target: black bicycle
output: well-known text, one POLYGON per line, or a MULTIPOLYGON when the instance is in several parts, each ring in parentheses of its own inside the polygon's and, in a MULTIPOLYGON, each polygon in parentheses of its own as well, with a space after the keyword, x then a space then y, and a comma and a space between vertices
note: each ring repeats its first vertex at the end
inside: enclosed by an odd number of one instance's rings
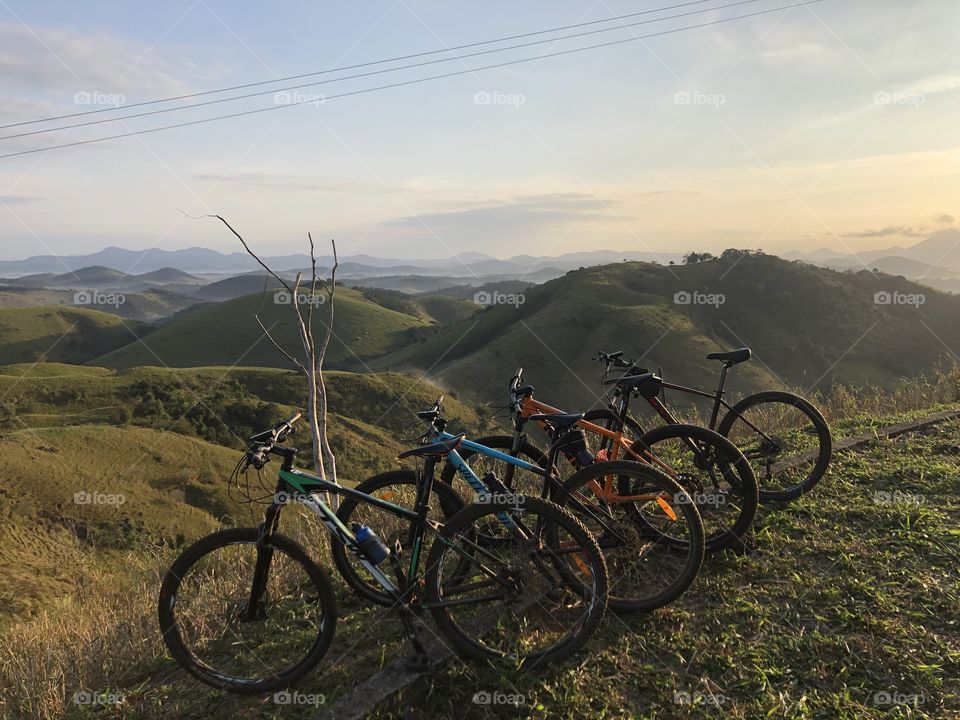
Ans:
MULTIPOLYGON (((760 502, 785 502, 796 498, 809 491, 821 480, 829 466, 832 454, 832 435, 828 424, 818 409, 806 399, 792 393, 781 391, 765 391, 750 395, 731 405, 724 399, 726 377, 730 368, 751 358, 750 348, 741 348, 733 351, 708 353, 706 359, 722 362, 718 385, 715 391, 710 392, 660 380, 658 392, 645 396, 649 404, 665 422, 671 425, 679 422, 665 405, 665 390, 673 390, 712 400, 712 405, 708 428, 730 439, 742 452, 754 469, 759 487, 760 502), (718 417, 721 409, 727 410, 723 417, 718 417)), ((606 365, 607 373, 612 368, 621 368, 632 374, 647 373, 646 369, 623 357, 623 351, 607 353, 600 351, 597 358, 606 365)), ((632 417, 626 417, 626 426, 639 437, 643 437, 643 428, 632 417)), ((595 416, 605 416, 605 411, 599 410, 595 416)))
POLYGON ((282 459, 275 491, 261 526, 221 530, 195 542, 177 558, 163 579, 158 608, 162 637, 174 660, 203 683, 239 694, 257 694, 285 688, 318 665, 333 640, 338 611, 329 578, 300 544, 278 531, 282 508, 293 499, 316 513, 338 546, 343 546, 388 597, 399 614, 420 665, 430 663, 414 623, 416 610, 429 610, 441 632, 463 657, 479 660, 507 659, 531 667, 562 660, 581 648, 599 625, 606 607, 608 579, 603 553, 583 524, 556 504, 537 498, 517 499, 497 494, 463 507, 442 522, 429 519, 434 467, 464 442, 462 434, 402 452, 401 456, 422 459, 426 470, 416 478, 413 507, 405 507, 294 468, 295 447, 282 447, 300 413, 251 438, 237 471, 263 468, 273 455, 282 459), (409 534, 389 548, 372 528, 356 523, 348 527, 317 495, 330 492, 404 520, 409 534), (477 542, 476 526, 499 528, 497 544, 477 542))

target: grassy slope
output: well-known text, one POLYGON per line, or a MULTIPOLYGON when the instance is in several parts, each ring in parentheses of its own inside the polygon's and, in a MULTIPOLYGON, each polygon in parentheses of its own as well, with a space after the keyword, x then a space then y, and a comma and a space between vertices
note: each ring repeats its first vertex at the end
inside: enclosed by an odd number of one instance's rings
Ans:
POLYGON ((81 560, 103 552, 133 548, 144 542, 155 543, 198 536, 215 528, 216 518, 238 511, 228 500, 225 481, 237 460, 234 451, 179 434, 144 428, 82 426, 9 432, 0 437, 0 450, 4 457, 4 483, 0 493, 0 568, 0 596, 7 599, 6 613, 35 610, 39 602, 76 592, 82 581, 81 560), (84 492, 124 497, 122 504, 75 503, 75 493, 84 492))
MULTIPOLYGON (((287 367, 288 363, 263 335, 252 316, 259 314, 265 326, 271 329, 278 342, 290 351, 296 351, 300 344, 289 306, 274 303, 272 292, 263 297, 260 293, 205 307, 171 321, 153 333, 146 344, 136 342, 97 359, 93 364, 119 368, 143 365, 166 365, 172 367, 188 367, 208 365, 226 365, 287 367)), ((359 292, 342 287, 337 292, 335 334, 326 357, 331 365, 355 364, 356 359, 376 356, 400 346, 411 329, 428 326, 427 322, 380 306, 366 299, 359 292)), ((315 333, 321 333, 328 306, 322 304, 314 315, 315 333)))
MULTIPOLYGON (((955 609, 960 599, 958 533, 960 510, 954 483, 960 471, 959 422, 923 434, 883 440, 856 454, 841 455, 816 492, 784 508, 763 510, 759 519, 755 550, 747 556, 726 555, 710 558, 692 590, 669 608, 639 618, 609 616, 586 650, 573 660, 539 672, 456 663, 428 678, 429 696, 403 703, 403 717, 494 718, 499 716, 569 718, 729 718, 743 720, 766 717, 854 720, 888 717, 947 718, 960 714, 960 636, 956 631, 955 609), (479 691, 522 694, 526 702, 518 709, 477 705, 470 700, 479 691), (874 703, 880 691, 922 697, 915 707, 892 708, 874 703), (877 501, 877 493, 899 492, 919 500, 891 504, 877 501)), ((212 691, 186 676, 165 656, 115 673, 135 679, 117 682, 97 675, 83 677, 84 686, 123 693, 119 716, 142 718, 313 718, 318 710, 310 705, 280 707, 266 698, 243 698, 212 691)), ((399 623, 356 601, 338 582, 341 616, 336 644, 320 667, 297 686, 298 692, 324 694, 330 701, 409 647, 397 642, 399 623)), ((153 621, 153 598, 148 582, 136 600, 147 633, 153 621)), ((63 684, 68 698, 78 686, 79 678, 71 677, 63 684)), ((67 717, 79 717, 78 708, 67 705, 67 717)))
MULTIPOLYGON (((99 305, 94 309, 107 313, 137 320, 151 321, 168 317, 195 304, 196 299, 162 289, 149 289, 134 293, 124 293, 124 303, 117 305, 99 305)), ((0 287, 0 309, 46 306, 66 306, 72 308, 77 307, 74 303, 74 290, 14 288, 0 287)))
POLYGON ((0 309, 0 364, 30 362, 42 358, 56 362, 81 363, 129 343, 143 329, 138 323, 122 319, 112 314, 76 307, 29 307, 31 308, 0 309))
POLYGON ((433 679, 430 699, 420 705, 425 716, 493 717, 496 713, 469 703, 476 689, 523 693, 528 699, 519 716, 571 718, 755 718, 762 717, 858 719, 888 717, 946 718, 960 716, 960 643, 955 610, 960 599, 960 506, 954 490, 960 470, 960 423, 954 422, 922 434, 879 441, 862 453, 840 455, 818 491, 784 508, 762 510, 756 533, 757 548, 751 555, 710 558, 693 589, 671 608, 643 618, 608 618, 589 655, 540 675, 482 670, 458 664, 433 679), (914 708, 877 705, 874 697, 879 691, 921 697, 914 708), (886 504, 884 493, 899 493, 902 502, 886 504), (685 693, 698 704, 680 705, 685 693))
POLYGON ((764 256, 670 268, 641 263, 626 263, 578 271, 526 291, 524 304, 493 307, 446 328, 423 341, 375 360, 375 367, 431 369, 439 381, 489 400, 503 393, 506 381, 518 365, 536 369, 526 379, 546 390, 541 397, 565 399, 571 409, 587 407, 598 397, 599 366, 588 359, 599 349, 624 349, 652 368, 663 366, 667 379, 708 387, 714 384, 718 365, 703 358, 708 351, 751 345, 756 360, 738 367, 730 374, 733 391, 757 387, 829 385, 834 382, 892 384, 896 378, 927 370, 949 354, 945 347, 960 347, 960 326, 954 321, 960 311, 960 298, 944 295, 901 279, 864 273, 844 274, 764 256), (874 292, 926 293, 926 302, 920 308, 874 305, 874 292), (721 306, 673 304, 673 296, 680 291, 725 295, 721 306))

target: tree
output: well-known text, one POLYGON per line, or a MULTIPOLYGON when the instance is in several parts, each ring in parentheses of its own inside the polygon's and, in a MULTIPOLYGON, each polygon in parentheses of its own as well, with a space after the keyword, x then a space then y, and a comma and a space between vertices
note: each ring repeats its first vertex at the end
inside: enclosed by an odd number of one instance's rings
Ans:
MULTIPOLYGON (((327 433, 328 400, 323 374, 323 363, 333 333, 335 285, 336 272, 339 264, 335 240, 331 239, 334 262, 331 271, 329 283, 318 277, 313 236, 308 232, 311 264, 310 293, 306 318, 300 304, 302 273, 298 272, 292 286, 261 260, 253 251, 242 236, 220 215, 211 215, 223 223, 239 241, 250 256, 286 289, 303 348, 303 355, 300 359, 291 354, 276 341, 258 315, 253 315, 264 335, 304 376, 307 382, 307 401, 306 416, 310 429, 315 468, 319 477, 337 483, 335 456, 329 443, 327 433), (313 335, 313 318, 318 282, 326 295, 329 314, 324 335, 318 346, 313 335)), ((327 497, 328 502, 335 510, 338 504, 336 497, 327 497)))

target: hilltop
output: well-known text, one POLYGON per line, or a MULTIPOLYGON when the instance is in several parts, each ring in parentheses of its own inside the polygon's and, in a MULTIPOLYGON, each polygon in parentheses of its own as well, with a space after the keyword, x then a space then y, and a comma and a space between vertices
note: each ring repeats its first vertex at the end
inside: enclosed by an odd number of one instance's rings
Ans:
POLYGON ((952 362, 949 347, 960 347, 960 299, 897 277, 867 272, 843 273, 774 257, 750 254, 680 266, 628 262, 571 272, 563 277, 525 290, 522 304, 499 304, 448 327, 420 342, 375 360, 374 368, 429 370, 441 382, 487 400, 503 395, 507 381, 517 366, 528 366, 527 380, 543 389, 542 397, 586 408, 600 397, 600 367, 589 359, 599 349, 624 351, 663 371, 668 380, 711 387, 720 366, 703 358, 707 352, 749 345, 756 358, 731 372, 732 390, 791 386, 825 388, 834 383, 891 385, 898 378, 927 371, 941 361, 952 362), (923 305, 899 304, 923 296, 923 305))
MULTIPOLYGON (((230 365, 276 367, 289 367, 289 362, 263 335, 254 318, 257 313, 279 343, 292 352, 301 346, 286 293, 267 292, 253 294, 206 306, 171 320, 152 333, 147 344, 136 342, 97 358, 93 364, 121 368, 143 365, 163 365, 171 367, 191 367, 207 365, 230 365)), ((409 343, 418 331, 429 331, 431 322, 378 305, 356 290, 342 287, 337 290, 336 303, 335 334, 327 354, 328 367, 353 367, 366 359, 378 356, 409 343)), ((318 293, 314 320, 316 333, 321 332, 329 309, 318 293)))
POLYGON ((33 307, 0 309, 0 364, 40 361, 39 360, 80 364, 136 340, 147 329, 141 323, 123 319, 114 314, 78 307, 33 307))

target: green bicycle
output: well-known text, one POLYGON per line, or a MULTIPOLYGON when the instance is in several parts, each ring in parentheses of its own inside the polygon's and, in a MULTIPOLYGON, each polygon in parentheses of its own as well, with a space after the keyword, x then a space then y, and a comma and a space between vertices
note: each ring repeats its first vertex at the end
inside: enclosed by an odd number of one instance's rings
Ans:
POLYGON ((281 511, 291 497, 316 514, 336 543, 341 543, 392 600, 416 653, 413 659, 422 667, 430 662, 415 629, 415 611, 429 610, 441 632, 464 658, 485 661, 503 659, 533 667, 564 659, 582 647, 597 628, 607 607, 608 571, 600 547, 581 522, 555 504, 542 499, 492 495, 483 502, 468 504, 443 523, 428 518, 435 467, 460 446, 462 435, 417 447, 400 454, 423 460, 413 508, 401 506, 293 468, 296 448, 282 446, 300 413, 251 438, 238 469, 263 468, 273 455, 282 458, 275 494, 259 527, 234 528, 218 531, 192 544, 175 560, 163 579, 158 606, 159 624, 165 644, 178 664, 207 685, 240 694, 258 694, 286 688, 318 665, 333 641, 337 616, 336 602, 329 578, 298 542, 278 532, 281 511), (335 493, 404 519, 410 528, 407 542, 387 547, 373 529, 358 523, 348 528, 317 495, 326 492, 335 493), (489 527, 500 526, 499 542, 487 546, 476 541, 475 526, 489 527))

